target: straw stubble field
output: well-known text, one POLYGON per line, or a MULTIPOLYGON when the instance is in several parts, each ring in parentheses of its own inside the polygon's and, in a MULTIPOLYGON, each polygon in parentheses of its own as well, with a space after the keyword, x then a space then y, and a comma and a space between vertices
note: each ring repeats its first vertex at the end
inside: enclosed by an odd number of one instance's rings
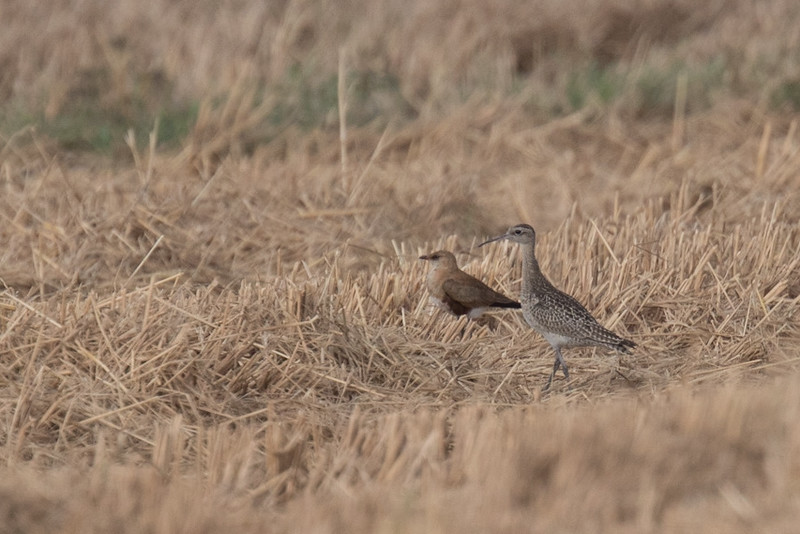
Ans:
MULTIPOLYGON (((0 299, 0 532, 503 532, 792 531, 800 515, 800 327, 797 320, 800 297, 800 136, 794 116, 766 106, 742 77, 707 103, 679 91, 666 116, 649 116, 621 99, 602 106, 590 90, 586 106, 569 113, 533 111, 526 92, 558 91, 557 68, 623 49, 614 60, 644 70, 690 50, 700 56, 728 50, 741 28, 751 29, 737 50, 779 54, 782 40, 798 39, 798 15, 790 2, 767 3, 753 29, 749 2, 730 2, 709 12, 677 2, 643 3, 626 11, 638 31, 619 41, 588 30, 586 14, 624 35, 603 14, 619 15, 624 5, 598 0, 580 12, 544 1, 532 35, 550 35, 532 59, 513 43, 528 4, 443 3, 439 12, 420 3, 401 14, 394 2, 375 3, 359 31, 328 36, 327 18, 360 20, 363 4, 287 1, 273 12, 247 3, 225 6, 227 17, 209 18, 208 6, 189 11, 162 67, 176 99, 229 85, 216 102, 201 102, 194 126, 177 149, 131 137, 105 154, 71 148, 44 124, 3 134, 0 275, 5 288, 0 299), (577 297, 604 324, 640 345, 630 356, 576 348, 564 352, 573 378, 569 389, 560 377, 546 396, 540 392, 552 364, 552 349, 513 312, 495 312, 488 324, 457 320, 428 306, 420 254, 441 248, 456 251, 462 268, 512 296, 520 290, 520 258, 515 246, 502 243, 476 250, 473 245, 519 221, 537 226, 541 267, 556 285, 577 297), (312 127, 283 126, 277 134, 258 130, 281 96, 251 93, 248 83, 275 83, 293 57, 322 61, 342 45, 331 74, 378 65, 399 75, 400 91, 414 112, 390 124, 375 120, 340 128, 338 106, 357 106, 353 85, 339 84, 334 114, 312 127), (246 22, 258 11, 270 54, 243 58, 235 42, 257 31, 246 22), (451 25, 444 58, 426 52, 446 14, 451 25), (458 77, 479 95, 458 99, 447 90, 458 77), (231 33, 206 57, 203 43, 227 27, 231 33), (416 36, 406 57, 393 55, 410 34, 416 36), (675 32, 653 33, 652 16, 675 32), (487 25, 470 40, 475 16, 487 25), (202 70, 227 58, 230 69, 202 70), (497 40, 481 40, 493 28, 497 40)), ((53 26, 39 26, 43 39, 24 54, 1 56, 15 83, 40 90, 53 117, 81 87, 68 81, 98 63, 110 71, 101 105, 130 102, 118 68, 133 70, 174 30, 174 8, 152 1, 120 27, 119 4, 92 6, 95 19, 115 22, 57 49, 53 26), (61 69, 49 68, 47 52, 56 50, 61 69)), ((36 6, 12 12, 18 25, 37 28, 36 6)), ((72 20, 71 6, 56 3, 52 20, 72 20)), ((752 56, 744 53, 728 67, 745 71, 752 56)), ((6 83, 4 97, 20 103, 17 85, 6 83)))

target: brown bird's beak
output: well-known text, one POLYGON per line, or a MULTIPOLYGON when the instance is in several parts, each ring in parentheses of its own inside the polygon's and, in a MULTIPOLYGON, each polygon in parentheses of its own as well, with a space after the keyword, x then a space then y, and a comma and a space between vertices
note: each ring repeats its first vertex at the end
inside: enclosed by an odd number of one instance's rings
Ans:
POLYGON ((508 238, 510 234, 505 234, 498 236, 490 239, 478 245, 478 248, 483 246, 489 243, 497 241, 508 238))
POLYGON ((428 260, 430 259, 429 255, 422 255, 424 256, 420 256, 419 259, 424 260, 428 260))

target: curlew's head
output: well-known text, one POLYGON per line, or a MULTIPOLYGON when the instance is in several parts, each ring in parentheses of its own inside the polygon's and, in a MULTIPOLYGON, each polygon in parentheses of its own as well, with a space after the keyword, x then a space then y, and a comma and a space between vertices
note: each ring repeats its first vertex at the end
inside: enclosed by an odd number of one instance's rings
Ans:
POLYGON ((458 269, 456 258, 451 252, 444 250, 440 250, 420 257, 419 259, 429 261, 433 263, 434 268, 458 269))
POLYGON ((479 247, 480 247, 492 242, 502 240, 507 240, 525 245, 535 246, 535 231, 529 224, 519 224, 509 228, 506 233, 488 240, 480 244, 479 247))

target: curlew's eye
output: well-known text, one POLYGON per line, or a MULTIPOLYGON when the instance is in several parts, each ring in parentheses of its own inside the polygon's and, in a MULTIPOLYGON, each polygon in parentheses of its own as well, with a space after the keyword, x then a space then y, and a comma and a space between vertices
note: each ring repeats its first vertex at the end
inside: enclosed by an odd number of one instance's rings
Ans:
POLYGON ((516 235, 520 235, 522 234, 522 230, 520 229, 515 229, 514 234, 516 235))

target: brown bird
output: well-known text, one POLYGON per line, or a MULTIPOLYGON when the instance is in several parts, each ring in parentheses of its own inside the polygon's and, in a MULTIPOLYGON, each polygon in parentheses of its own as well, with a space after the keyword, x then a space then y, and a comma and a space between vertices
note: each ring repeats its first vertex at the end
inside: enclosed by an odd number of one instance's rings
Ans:
POLYGON ((569 381, 569 373, 561 352, 563 347, 576 347, 595 346, 613 349, 620 352, 627 353, 637 345, 633 342, 623 338, 601 326, 596 320, 576 299, 554 287, 541 271, 535 255, 535 231, 529 224, 519 224, 510 228, 505 234, 490 239, 478 246, 504 239, 521 244, 523 260, 522 272, 523 282, 520 298, 524 318, 530 327, 539 333, 550 343, 556 354, 553 369, 543 391, 550 387, 553 378, 560 366, 563 370, 565 380, 569 381))
POLYGON ((427 277, 427 287, 433 301, 441 308, 457 316, 466 315, 471 319, 476 319, 490 308, 508 308, 519 309, 521 304, 495 291, 479 280, 462 271, 458 267, 455 256, 449 251, 441 250, 420 257, 420 259, 433 262, 433 266, 427 277))

